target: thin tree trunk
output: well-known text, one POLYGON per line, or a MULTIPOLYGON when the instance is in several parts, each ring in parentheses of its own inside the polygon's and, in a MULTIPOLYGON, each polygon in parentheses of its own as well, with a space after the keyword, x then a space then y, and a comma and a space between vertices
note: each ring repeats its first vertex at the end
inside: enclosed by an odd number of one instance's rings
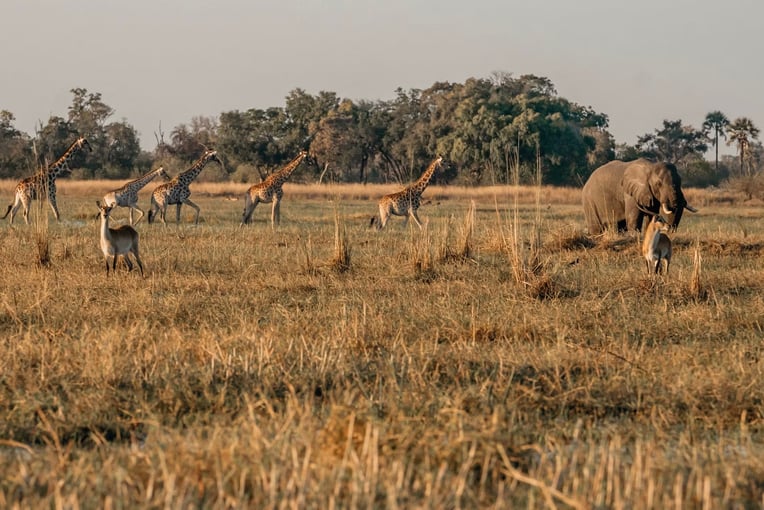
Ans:
POLYGON ((716 174, 718 177, 719 152, 718 148, 719 134, 719 130, 717 129, 716 128, 715 133, 715 169, 716 174))

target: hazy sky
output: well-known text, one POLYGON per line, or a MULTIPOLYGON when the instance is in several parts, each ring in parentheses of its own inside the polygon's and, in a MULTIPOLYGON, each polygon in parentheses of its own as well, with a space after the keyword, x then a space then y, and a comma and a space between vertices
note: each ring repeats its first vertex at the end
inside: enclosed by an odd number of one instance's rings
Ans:
POLYGON ((216 116, 225 111, 283 106, 286 94, 298 87, 313 95, 325 89, 349 99, 393 99, 395 88, 427 88, 436 81, 463 82, 469 77, 488 78, 494 71, 545 76, 553 82, 561 96, 610 116, 610 130, 618 142, 635 143, 637 137, 661 127, 663 119, 679 120, 699 128, 707 112, 720 109, 731 119, 745 115, 764 130, 764 38, 762 31, 764 4, 761 0, 529 0, 387 0, 375 2, 342 0, 207 0, 1 0, 0 10, 3 69, 0 81, 0 108, 14 113, 16 128, 31 134, 52 115, 65 116, 72 99, 71 88, 79 87, 102 94, 103 101, 116 110, 111 120, 126 120, 139 131, 144 149, 152 149, 160 121, 165 132, 197 115, 216 116))

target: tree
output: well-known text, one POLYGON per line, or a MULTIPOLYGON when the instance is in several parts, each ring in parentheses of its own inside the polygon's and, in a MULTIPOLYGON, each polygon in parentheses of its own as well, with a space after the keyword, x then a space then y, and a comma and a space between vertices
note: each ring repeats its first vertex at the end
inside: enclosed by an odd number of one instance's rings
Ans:
POLYGON ((10 112, 3 109, 0 113, 0 178, 19 177, 28 172, 32 160, 31 153, 31 144, 28 136, 16 129, 13 124, 15 120, 15 116, 10 112))
POLYGON ((758 139, 759 129, 753 123, 751 119, 741 116, 727 126, 727 134, 728 138, 727 145, 736 144, 738 150, 740 166, 740 171, 741 175, 746 174, 744 167, 745 161, 751 157, 751 152, 750 147, 752 141, 758 139))
MULTIPOLYGON (((132 171, 138 164, 141 151, 138 134, 134 127, 123 120, 124 121, 109 123, 104 128, 106 147, 105 155, 107 165, 103 170, 107 173, 103 177, 118 178, 124 178, 130 176, 132 171)), ((145 173, 149 168, 140 168, 140 173, 145 173)))
POLYGON ((701 131, 696 130, 690 126, 683 126, 681 120, 670 121, 664 120, 662 129, 656 129, 654 134, 647 134, 638 138, 637 147, 643 156, 675 164, 680 164, 694 158, 700 157, 707 150, 706 135, 701 131))
POLYGON ((714 136, 710 138, 711 142, 715 148, 715 170, 718 174, 719 168, 719 137, 721 136, 726 139, 726 129, 730 122, 728 118, 720 111, 713 111, 706 115, 702 128, 703 132, 707 137, 711 132, 714 136))

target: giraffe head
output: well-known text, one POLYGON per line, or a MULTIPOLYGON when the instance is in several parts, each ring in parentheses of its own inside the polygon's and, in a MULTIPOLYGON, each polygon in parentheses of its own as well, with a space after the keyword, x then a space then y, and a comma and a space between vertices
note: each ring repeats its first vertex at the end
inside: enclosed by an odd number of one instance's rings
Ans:
POLYGON ((84 136, 80 136, 75 142, 73 146, 81 149, 86 147, 90 153, 91 151, 92 153, 92 147, 84 136))

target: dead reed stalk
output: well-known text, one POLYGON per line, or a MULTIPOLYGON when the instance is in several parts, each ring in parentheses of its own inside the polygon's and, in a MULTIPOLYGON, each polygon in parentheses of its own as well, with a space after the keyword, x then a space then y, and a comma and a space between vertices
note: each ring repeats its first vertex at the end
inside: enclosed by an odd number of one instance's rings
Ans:
POLYGON ((340 217, 339 211, 335 211, 335 227, 334 250, 334 256, 331 262, 331 266, 336 272, 341 273, 349 271, 351 267, 351 249, 348 241, 346 228, 344 222, 340 217))

